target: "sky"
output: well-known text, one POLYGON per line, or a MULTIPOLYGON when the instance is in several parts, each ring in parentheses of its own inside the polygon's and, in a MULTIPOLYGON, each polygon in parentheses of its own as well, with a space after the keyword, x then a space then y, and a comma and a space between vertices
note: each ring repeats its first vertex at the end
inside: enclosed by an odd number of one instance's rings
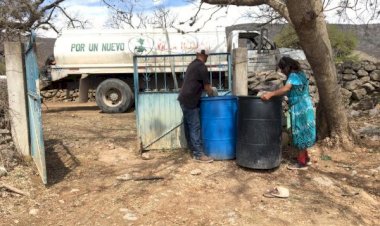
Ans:
MULTIPOLYGON (((140 10, 146 13, 148 13, 153 10, 158 6, 162 6, 170 10, 177 19, 176 27, 180 28, 186 31, 191 31, 203 25, 203 21, 209 18, 211 10, 202 10, 199 16, 199 22, 192 27, 187 24, 185 25, 179 25, 179 21, 188 21, 193 16, 194 16, 197 10, 197 5, 186 0, 139 0, 140 4, 136 10, 140 10)), ((63 5, 70 14, 83 20, 88 20, 90 23, 89 28, 99 29, 104 28, 107 21, 110 17, 110 10, 103 4, 101 0, 66 0, 63 5)), ((249 7, 244 7, 228 6, 228 14, 226 14, 226 8, 221 10, 213 16, 214 19, 206 23, 202 30, 214 30, 217 28, 243 23, 248 23, 252 21, 242 17, 243 13, 249 9, 249 7)), ((54 31, 50 30, 51 31, 38 31, 38 35, 46 37, 56 37, 57 35, 54 31)), ((54 21, 58 28, 59 27, 64 26, 62 22, 63 20, 61 16, 54 21)), ((215 7, 215 6, 208 5, 206 8, 215 7)))
MULTIPOLYGON (((194 16, 198 8, 198 4, 199 0, 192 4, 189 0, 136 0, 140 3, 136 7, 135 11, 140 11, 148 14, 153 11, 156 7, 161 6, 169 9, 176 18, 176 27, 180 28, 186 31, 196 30, 194 29, 202 26, 204 21, 208 19, 213 10, 203 10, 200 12, 198 21, 195 25, 191 27, 187 24, 179 25, 179 21, 187 21, 193 16, 194 16)), ((63 3, 63 7, 72 15, 80 19, 89 21, 88 28, 100 29, 105 28, 106 23, 110 16, 110 11, 102 2, 102 0, 67 0, 63 3)), ((228 8, 223 8, 216 13, 211 21, 208 21, 202 29, 205 30, 213 30, 219 28, 223 28, 227 26, 244 23, 261 22, 244 17, 244 15, 248 10, 252 10, 252 7, 234 6, 228 6, 228 8)), ((334 15, 335 12, 327 12, 327 20, 331 23, 337 23, 341 22, 334 15)), ((38 31, 38 35, 46 37, 56 37, 57 35, 54 31, 50 30, 51 31, 38 31)), ((56 27, 64 27, 62 16, 55 19, 56 27)), ((380 17, 372 22, 376 23, 380 23, 380 17)), ((204 8, 216 7, 206 4, 204 8)), ((360 21, 346 21, 345 23, 349 22, 363 23, 360 21)), ((329 6, 332 8, 335 6, 329 6)))

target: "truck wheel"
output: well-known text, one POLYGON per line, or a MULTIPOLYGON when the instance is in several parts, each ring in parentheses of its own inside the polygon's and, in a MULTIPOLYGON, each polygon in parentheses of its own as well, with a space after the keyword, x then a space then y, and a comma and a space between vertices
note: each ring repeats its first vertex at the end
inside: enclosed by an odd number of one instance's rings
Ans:
POLYGON ((134 101, 134 96, 131 89, 128 84, 121 80, 117 79, 108 79, 99 84, 96 91, 96 102, 98 106, 103 112, 108 113, 121 113, 127 111, 132 105, 134 101))

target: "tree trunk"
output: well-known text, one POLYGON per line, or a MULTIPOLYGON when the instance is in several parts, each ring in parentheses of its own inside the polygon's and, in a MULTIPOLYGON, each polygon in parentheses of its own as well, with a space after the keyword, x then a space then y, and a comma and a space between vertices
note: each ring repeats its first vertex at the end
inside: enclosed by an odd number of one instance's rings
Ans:
POLYGON ((344 146, 351 143, 351 139, 347 116, 342 101, 342 96, 340 92, 340 88, 337 81, 337 75, 331 46, 322 9, 322 4, 320 0, 305 0, 301 1, 297 0, 288 0, 286 3, 289 13, 291 21, 298 36, 302 47, 314 73, 319 93, 320 101, 317 107, 317 121, 319 138, 323 138, 328 137, 337 138, 344 146))

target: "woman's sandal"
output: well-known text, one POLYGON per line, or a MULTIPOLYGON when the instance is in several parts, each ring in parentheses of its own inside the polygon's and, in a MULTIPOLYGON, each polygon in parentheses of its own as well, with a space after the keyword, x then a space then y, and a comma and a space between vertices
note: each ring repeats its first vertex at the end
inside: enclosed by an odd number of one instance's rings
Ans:
POLYGON ((289 165, 288 164, 287 169, 292 170, 306 170, 309 168, 307 167, 309 166, 298 163, 296 163, 292 165, 289 165))
POLYGON ((271 198, 288 198, 289 196, 289 190, 287 188, 279 186, 278 186, 266 191, 263 195, 264 197, 271 198))

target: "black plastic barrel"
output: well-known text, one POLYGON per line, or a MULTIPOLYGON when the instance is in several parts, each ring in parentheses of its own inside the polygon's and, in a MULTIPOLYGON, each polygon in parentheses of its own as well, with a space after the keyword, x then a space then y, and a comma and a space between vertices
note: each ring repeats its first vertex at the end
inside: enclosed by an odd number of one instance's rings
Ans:
POLYGON ((256 169, 271 169, 279 166, 281 159, 281 154, 282 104, 282 98, 276 97, 268 101, 262 101, 258 96, 238 96, 238 103, 237 132, 236 157, 236 161, 238 165, 249 168, 256 169))

